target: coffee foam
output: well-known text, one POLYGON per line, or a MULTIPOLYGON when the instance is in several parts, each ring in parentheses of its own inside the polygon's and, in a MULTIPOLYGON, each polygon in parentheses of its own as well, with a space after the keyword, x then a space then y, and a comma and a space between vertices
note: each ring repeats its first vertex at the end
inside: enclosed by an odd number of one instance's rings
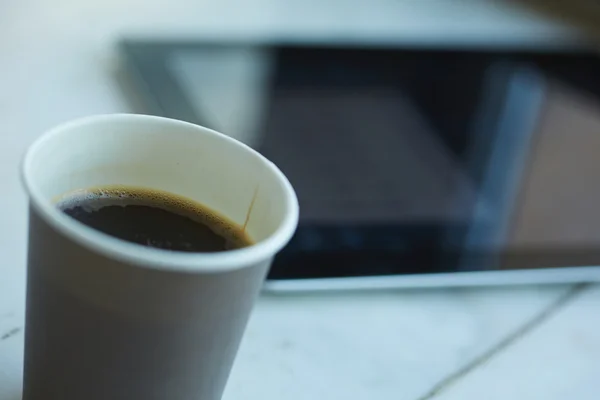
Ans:
POLYGON ((242 243, 254 243, 242 227, 224 216, 202 204, 188 198, 168 192, 149 188, 129 186, 112 185, 91 188, 74 190, 59 197, 55 204, 59 209, 64 210, 76 207, 81 207, 88 212, 94 212, 101 208, 109 206, 122 206, 137 205, 152 206, 184 216, 208 226, 216 233, 226 237, 232 241, 242 243))

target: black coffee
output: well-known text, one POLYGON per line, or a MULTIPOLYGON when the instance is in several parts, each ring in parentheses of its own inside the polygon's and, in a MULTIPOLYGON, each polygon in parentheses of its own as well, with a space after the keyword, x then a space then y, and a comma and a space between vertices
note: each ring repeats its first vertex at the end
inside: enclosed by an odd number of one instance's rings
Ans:
POLYGON ((253 243, 242 228, 222 216, 202 205, 189 199, 162 191, 141 188, 121 187, 102 187, 74 192, 61 199, 57 205, 65 214, 90 227, 117 238, 142 245, 166 250, 186 252, 216 252, 245 247, 253 243))

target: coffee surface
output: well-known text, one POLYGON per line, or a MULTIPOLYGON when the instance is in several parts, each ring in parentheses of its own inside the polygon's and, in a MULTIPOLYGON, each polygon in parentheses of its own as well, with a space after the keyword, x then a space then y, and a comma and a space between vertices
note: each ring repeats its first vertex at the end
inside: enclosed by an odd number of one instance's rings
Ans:
POLYGON ((209 208, 190 199, 166 192, 151 189, 120 186, 112 186, 79 190, 65 195, 57 203, 58 208, 71 217, 84 224, 101 232, 123 240, 145 246, 172 251, 187 252, 216 252, 251 246, 252 241, 242 228, 209 208))

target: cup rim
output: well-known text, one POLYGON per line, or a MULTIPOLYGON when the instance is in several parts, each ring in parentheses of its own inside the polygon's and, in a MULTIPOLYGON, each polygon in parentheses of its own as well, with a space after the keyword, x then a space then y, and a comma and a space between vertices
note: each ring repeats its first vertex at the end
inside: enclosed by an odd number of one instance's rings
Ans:
POLYGON ((22 183, 29 197, 30 205, 46 223, 63 235, 75 242, 106 257, 142 267, 164 271, 208 273, 215 273, 235 270, 255 265, 270 259, 287 244, 295 232, 299 216, 298 202, 294 189, 287 178, 278 167, 254 149, 226 135, 195 124, 169 118, 139 114, 116 113, 96 115, 80 118, 58 125, 40 136, 28 147, 21 161, 20 175, 22 183), (132 119, 154 121, 173 126, 197 129, 201 133, 217 136, 228 143, 250 153, 264 164, 267 173, 271 173, 283 186, 285 205, 285 216, 275 231, 267 238, 247 247, 215 253, 196 253, 174 252, 142 246, 116 238, 98 231, 74 220, 57 209, 50 199, 45 198, 33 180, 31 168, 37 152, 51 139, 64 134, 70 130, 101 122, 118 122, 132 119))

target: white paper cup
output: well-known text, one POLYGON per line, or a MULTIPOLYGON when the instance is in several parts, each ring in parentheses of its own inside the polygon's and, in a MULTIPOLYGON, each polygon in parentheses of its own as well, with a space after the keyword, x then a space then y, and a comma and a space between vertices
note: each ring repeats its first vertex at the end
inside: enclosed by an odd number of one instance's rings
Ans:
POLYGON ((62 125, 45 134, 30 147, 23 161, 22 176, 30 201, 24 392, 23 400, 215 400, 220 399, 252 307, 273 257, 289 241, 295 230, 298 218, 298 203, 290 183, 275 165, 247 146, 224 135, 189 123, 143 115, 106 115, 86 118, 62 125), (59 196, 74 190, 114 184, 159 189, 191 198, 246 226, 247 232, 257 243, 249 247, 220 253, 198 254, 172 252, 144 247, 116 239, 83 225, 60 212, 52 202, 59 196))

